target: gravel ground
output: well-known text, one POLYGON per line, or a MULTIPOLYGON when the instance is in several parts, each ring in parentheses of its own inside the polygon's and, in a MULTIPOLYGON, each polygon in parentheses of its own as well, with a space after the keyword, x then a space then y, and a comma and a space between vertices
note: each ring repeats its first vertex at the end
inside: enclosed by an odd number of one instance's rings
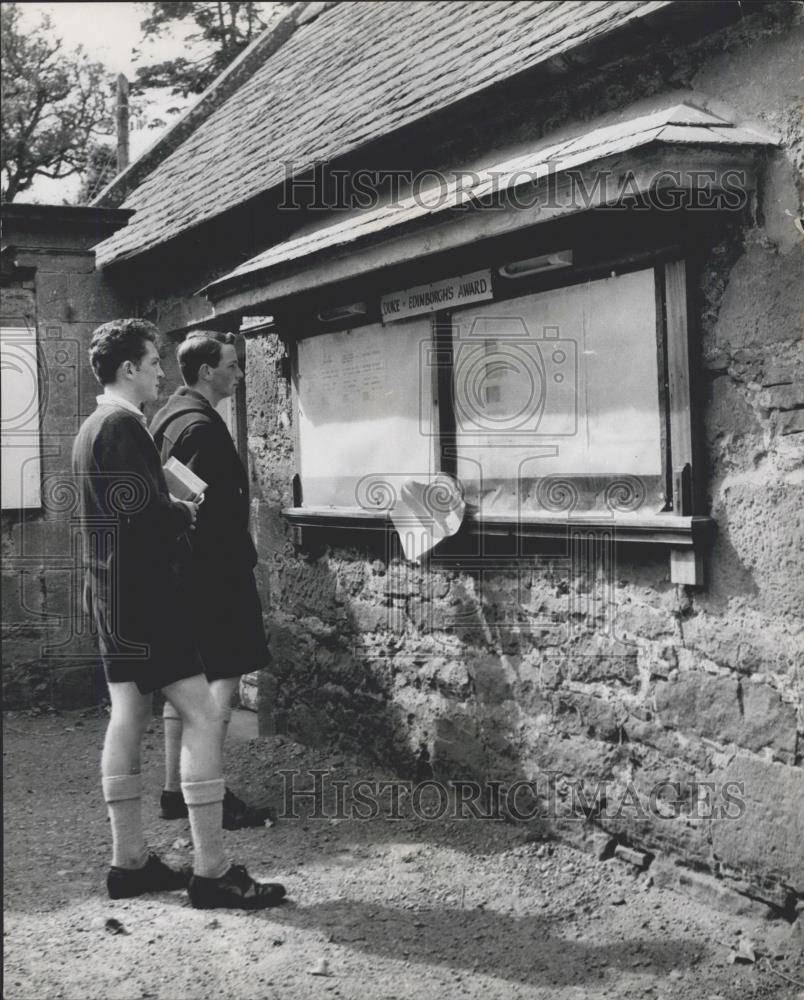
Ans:
MULTIPOLYGON (((301 819, 281 818, 272 827, 227 833, 227 850, 252 873, 284 881, 291 899, 283 907, 254 914, 191 910, 181 892, 114 902, 104 895, 109 833, 99 788, 98 760, 105 719, 94 712, 56 715, 7 714, 4 727, 5 921, 5 1000, 127 1000, 135 998, 234 1000, 338 998, 353 1000, 450 1000, 454 998, 552 1000, 641 998, 683 1000, 804 999, 803 938, 784 921, 726 915, 652 883, 650 871, 641 873, 617 859, 601 862, 568 846, 542 840, 531 826, 476 821, 425 821, 401 807, 399 819, 314 818, 306 801, 301 819), (754 944, 757 962, 732 962, 741 940, 754 944)), ((228 784, 245 797, 283 809, 281 770, 320 769, 345 782, 384 777, 351 758, 309 750, 282 738, 257 739, 255 716, 236 712, 227 758, 228 784)), ((169 823, 157 818, 161 774, 160 725, 156 719, 145 749, 145 822, 151 844, 171 861, 190 861, 187 821, 169 823)))

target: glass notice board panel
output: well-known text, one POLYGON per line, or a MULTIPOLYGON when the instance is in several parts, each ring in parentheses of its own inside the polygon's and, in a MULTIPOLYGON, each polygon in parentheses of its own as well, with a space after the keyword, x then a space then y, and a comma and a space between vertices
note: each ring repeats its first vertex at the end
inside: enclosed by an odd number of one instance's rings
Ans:
POLYGON ((300 472, 304 507, 328 506, 382 510, 390 508, 402 483, 409 479, 425 480, 434 472, 433 397, 431 371, 424 362, 431 349, 432 327, 429 316, 395 324, 391 329, 378 324, 301 339, 298 344, 297 373, 300 472))
POLYGON ((663 502, 662 420, 659 385, 655 278, 652 268, 462 310, 453 314, 453 384, 456 436, 457 472, 470 498, 486 513, 516 511, 524 514, 589 509, 616 509, 659 508, 663 502))
POLYGON ((0 332, 0 352, 2 356, 2 457, 2 509, 37 509, 41 507, 40 399, 39 392, 39 368, 37 358, 37 337, 35 328, 4 328, 0 332))

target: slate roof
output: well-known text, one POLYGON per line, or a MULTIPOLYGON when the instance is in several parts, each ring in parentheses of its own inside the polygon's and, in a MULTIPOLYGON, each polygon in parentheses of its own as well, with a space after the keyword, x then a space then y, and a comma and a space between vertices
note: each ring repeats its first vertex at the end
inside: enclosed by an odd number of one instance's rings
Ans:
POLYGON ((96 260, 101 266, 143 252, 283 182, 285 163, 292 163, 295 173, 317 162, 330 160, 446 107, 451 104, 670 5, 671 0, 432 0, 420 3, 386 0, 380 3, 341 2, 324 11, 311 23, 300 25, 288 40, 127 198, 123 206, 137 212, 129 225, 99 246, 96 260))
POLYGON ((734 123, 686 103, 604 125, 586 123, 581 135, 547 138, 523 154, 494 163, 475 173, 470 187, 464 174, 447 189, 437 185, 412 196, 322 227, 271 247, 210 284, 207 289, 220 294, 223 287, 244 276, 313 255, 327 249, 360 241, 412 221, 445 212, 458 205, 481 204, 483 198, 513 186, 537 182, 546 176, 577 168, 616 154, 658 143, 708 147, 764 146, 779 145, 776 137, 734 123))

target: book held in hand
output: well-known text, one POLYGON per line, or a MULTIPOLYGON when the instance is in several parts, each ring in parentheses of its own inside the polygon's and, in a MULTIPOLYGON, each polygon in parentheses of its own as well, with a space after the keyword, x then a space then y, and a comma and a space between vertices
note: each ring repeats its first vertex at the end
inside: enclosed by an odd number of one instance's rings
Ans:
POLYGON ((164 474, 170 493, 177 499, 188 501, 198 501, 202 496, 208 484, 192 472, 189 468, 174 457, 170 457, 164 465, 164 474))

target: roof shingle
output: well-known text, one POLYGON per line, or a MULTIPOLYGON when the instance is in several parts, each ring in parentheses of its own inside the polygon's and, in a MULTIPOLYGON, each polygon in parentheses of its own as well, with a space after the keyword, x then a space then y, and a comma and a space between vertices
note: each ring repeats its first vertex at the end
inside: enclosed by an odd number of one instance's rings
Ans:
POLYGON ((447 212, 455 206, 481 202, 483 198, 512 186, 537 182, 547 175, 577 168, 605 157, 655 143, 731 147, 757 147, 778 145, 776 137, 734 124, 693 106, 682 104, 615 123, 589 128, 575 138, 547 138, 527 153, 494 163, 476 172, 471 186, 453 181, 449 189, 435 183, 431 189, 357 216, 342 219, 269 248, 210 284, 208 288, 218 292, 234 280, 330 249, 371 237, 412 221, 447 212))
POLYGON ((97 247, 100 266, 141 253, 283 182, 288 168, 295 174, 399 129, 480 90, 555 57, 627 23, 669 5, 670 0, 553 0, 546 2, 503 0, 435 0, 414 4, 396 0, 379 3, 339 2, 309 24, 303 24, 239 89, 145 179, 123 204, 136 212, 131 224, 97 247))

